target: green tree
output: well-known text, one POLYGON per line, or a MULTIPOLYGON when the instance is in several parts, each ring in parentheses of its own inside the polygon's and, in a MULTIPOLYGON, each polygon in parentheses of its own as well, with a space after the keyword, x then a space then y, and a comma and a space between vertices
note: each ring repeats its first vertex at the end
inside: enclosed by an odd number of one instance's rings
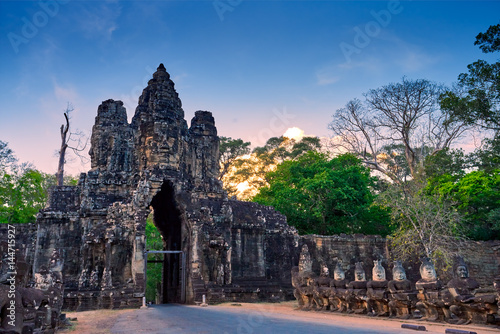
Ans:
POLYGON ((461 175, 444 174, 430 180, 426 191, 433 196, 437 196, 450 199, 453 204, 451 209, 459 213, 462 218, 461 229, 463 234, 472 239, 477 240, 483 240, 500 239, 500 222, 498 219, 500 212, 500 169, 495 169, 490 171, 480 170, 461 175))
POLYGON ((470 167, 470 157, 465 155, 463 150, 457 149, 446 148, 432 155, 426 157, 424 165, 424 176, 431 184, 433 182, 443 175, 448 174, 456 180, 465 175, 465 169, 470 167))
POLYGON ((296 227, 300 233, 305 234, 313 233, 326 235, 340 233, 389 234, 388 222, 389 218, 387 211, 380 207, 373 204, 373 195, 370 188, 374 183, 374 178, 370 177, 369 169, 363 167, 360 160, 349 154, 341 155, 330 160, 326 155, 313 151, 309 151, 296 159, 285 161, 277 166, 276 170, 267 174, 266 179, 270 186, 262 187, 252 200, 261 204, 273 206, 287 217, 289 224, 296 227))
POLYGON ((18 164, 13 152, 8 146, 6 142, 0 141, 0 223, 30 223, 35 221, 37 212, 46 205, 47 197, 47 190, 46 186, 47 175, 37 170, 30 164, 18 164))
POLYGON ((223 137, 219 137, 220 141, 219 150, 219 158, 220 170, 219 179, 223 180, 224 177, 228 172, 233 165, 235 160, 250 153, 250 142, 245 142, 241 139, 233 139, 230 137, 225 137, 221 136, 223 137))
MULTIPOLYGON (((31 223, 35 221, 38 211, 46 206, 48 198, 48 189, 58 183, 55 175, 47 174, 37 170, 34 166, 28 163, 19 164, 12 150, 9 148, 7 143, 0 141, 0 223, 31 223)), ((65 185, 76 185, 78 179, 69 175, 65 175, 64 180, 65 185)))
POLYGON ((500 136, 497 136, 493 138, 488 138, 483 141, 483 145, 467 156, 468 167, 475 168, 488 172, 492 171, 496 169, 500 169, 500 136))
POLYGON ((46 177, 44 173, 30 168, 13 168, 8 172, 1 173, 0 182, 0 223, 31 223, 35 221, 37 212, 45 206, 47 199, 47 190, 45 186, 46 177))
POLYGON ((8 143, 4 142, 0 140, 0 173, 4 173, 7 169, 15 163, 17 162, 17 160, 14 155, 12 150, 8 147, 8 143))
MULTIPOLYGON (((500 126, 500 62, 490 63, 484 60, 479 60, 467 66, 468 72, 460 74, 458 78, 458 88, 454 91, 448 91, 441 96, 441 105, 442 109, 447 110, 453 113, 453 119, 458 119, 464 121, 469 124, 479 125, 486 129, 490 129, 495 132, 494 137, 499 136, 500 126)), ((500 39, 500 23, 489 27, 485 33, 479 33, 474 44, 479 46, 484 53, 490 53, 500 51, 499 43, 500 39)))

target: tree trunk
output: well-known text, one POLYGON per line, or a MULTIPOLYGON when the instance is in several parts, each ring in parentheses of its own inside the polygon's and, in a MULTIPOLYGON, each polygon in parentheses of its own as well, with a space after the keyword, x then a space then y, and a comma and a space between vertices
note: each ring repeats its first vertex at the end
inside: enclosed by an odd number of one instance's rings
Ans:
POLYGON ((59 186, 63 186, 64 168, 65 160, 65 156, 66 150, 68 146, 67 141, 67 135, 69 128, 69 119, 67 114, 65 111, 64 115, 66 120, 66 125, 61 125, 60 131, 61 135, 61 147, 59 152, 59 156, 58 169, 56 174, 57 184, 59 186))

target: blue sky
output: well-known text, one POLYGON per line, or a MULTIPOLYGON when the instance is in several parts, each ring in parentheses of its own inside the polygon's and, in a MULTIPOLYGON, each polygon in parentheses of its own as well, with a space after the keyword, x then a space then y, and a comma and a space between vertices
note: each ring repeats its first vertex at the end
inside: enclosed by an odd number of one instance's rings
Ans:
MULTIPOLYGON (((468 64, 478 59, 497 60, 481 53, 473 44, 477 34, 500 22, 500 1, 494 1, 265 1, 243 0, 161 1, 0 1, 0 115, 0 140, 7 141, 21 161, 30 161, 46 172, 55 172, 57 160, 54 154, 59 145, 59 129, 67 102, 74 105, 73 126, 90 134, 98 105, 108 98, 124 101, 130 119, 134 112, 139 95, 159 63, 163 63, 176 84, 188 122, 197 110, 213 111, 220 135, 252 141, 253 145, 262 145, 268 137, 282 135, 288 127, 300 127, 308 135, 329 136, 327 127, 333 113, 350 99, 361 96, 367 90, 400 80, 404 76, 415 79, 424 78, 451 85, 468 64)), ((67 169, 74 174, 89 168, 74 160, 67 169)))

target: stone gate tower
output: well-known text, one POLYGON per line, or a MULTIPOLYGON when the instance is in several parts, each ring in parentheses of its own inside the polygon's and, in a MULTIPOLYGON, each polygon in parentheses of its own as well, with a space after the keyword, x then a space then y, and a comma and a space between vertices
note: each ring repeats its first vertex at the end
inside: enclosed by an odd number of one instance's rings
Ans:
MULTIPOLYGON (((82 174, 77 187, 55 187, 51 193, 49 206, 38 215, 37 249, 34 259, 34 272, 48 262, 54 249, 62 253, 65 290, 65 308, 78 310, 138 306, 142 301, 145 285, 144 275, 145 227, 147 216, 153 211, 154 222, 162 234, 165 250, 183 251, 186 256, 186 302, 193 302, 205 294, 212 300, 283 298, 290 290, 290 272, 298 245, 298 236, 295 230, 287 225, 285 217, 270 208, 251 203, 228 200, 218 179, 219 167, 218 163, 219 141, 213 115, 207 111, 197 111, 188 128, 180 100, 165 66, 161 63, 141 95, 131 124, 127 123, 127 113, 121 101, 108 100, 99 105, 91 139, 91 170, 82 174)), ((182 266, 177 255, 167 255, 164 263, 163 302, 180 302, 181 281, 178 273, 182 266)))

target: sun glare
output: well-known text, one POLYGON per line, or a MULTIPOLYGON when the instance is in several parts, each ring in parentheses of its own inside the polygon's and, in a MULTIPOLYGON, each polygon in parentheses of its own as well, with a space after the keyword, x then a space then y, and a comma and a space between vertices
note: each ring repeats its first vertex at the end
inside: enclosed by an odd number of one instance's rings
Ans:
POLYGON ((291 127, 293 128, 288 128, 284 134, 282 135, 285 137, 290 138, 288 139, 301 140, 304 135, 304 131, 297 127, 291 127))

